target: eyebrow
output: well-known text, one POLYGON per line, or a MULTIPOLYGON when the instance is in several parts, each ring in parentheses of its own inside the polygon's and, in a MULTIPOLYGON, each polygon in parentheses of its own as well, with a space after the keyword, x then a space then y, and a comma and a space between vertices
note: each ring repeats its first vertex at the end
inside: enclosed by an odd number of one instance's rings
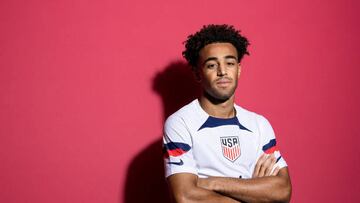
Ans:
POLYGON ((229 56, 225 56, 225 59, 233 59, 237 60, 237 57, 236 57, 232 55, 227 55, 229 56))
MULTIPOLYGON (((206 59, 203 63, 204 64, 209 61, 214 60, 218 60, 218 58, 216 57, 210 57, 206 59)), ((237 60, 237 57, 236 57, 232 55, 228 55, 223 58, 228 59, 233 59, 237 60)))

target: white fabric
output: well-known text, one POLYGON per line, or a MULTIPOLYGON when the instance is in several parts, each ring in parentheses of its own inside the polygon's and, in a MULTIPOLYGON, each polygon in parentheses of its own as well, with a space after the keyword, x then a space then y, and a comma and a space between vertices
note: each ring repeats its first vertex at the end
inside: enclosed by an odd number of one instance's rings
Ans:
MULTIPOLYGON (((268 121, 262 116, 244 109, 238 105, 234 105, 236 112, 236 116, 242 128, 237 125, 231 124, 221 124, 227 122, 228 119, 217 119, 210 116, 202 109, 197 99, 196 99, 173 114, 166 120, 164 128, 164 135, 163 139, 165 150, 165 154, 167 153, 166 149, 168 145, 175 145, 178 149, 181 143, 189 146, 188 152, 183 150, 183 154, 174 156, 165 156, 165 176, 167 177, 173 174, 180 173, 192 173, 197 175, 201 178, 210 176, 251 178, 256 162, 259 156, 264 153, 263 148, 270 140, 275 139, 274 131, 268 121), (232 161, 225 157, 223 153, 221 141, 224 137, 234 138, 239 141, 240 151, 240 155, 237 159, 232 161), (217 127, 207 127, 201 128, 207 121, 210 117, 217 122, 217 127)), ((286 162, 281 156, 279 151, 275 151, 275 155, 278 160, 276 165, 281 168, 287 166, 286 162)))

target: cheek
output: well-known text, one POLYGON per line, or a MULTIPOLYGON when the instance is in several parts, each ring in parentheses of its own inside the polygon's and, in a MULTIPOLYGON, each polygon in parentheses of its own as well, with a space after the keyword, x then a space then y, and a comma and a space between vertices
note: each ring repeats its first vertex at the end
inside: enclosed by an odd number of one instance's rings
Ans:
POLYGON ((234 78, 238 78, 240 76, 240 72, 239 69, 235 69, 231 71, 233 72, 231 73, 233 77, 234 78))
POLYGON ((212 85, 212 81, 214 81, 213 77, 211 76, 213 75, 208 74, 204 74, 203 73, 201 82, 203 87, 206 88, 210 88, 212 85))
POLYGON ((210 86, 211 85, 211 81, 208 77, 204 77, 202 80, 203 85, 206 86, 210 86))
POLYGON ((205 70, 202 74, 202 79, 205 81, 212 81, 213 77, 213 74, 209 71, 205 72, 205 70))

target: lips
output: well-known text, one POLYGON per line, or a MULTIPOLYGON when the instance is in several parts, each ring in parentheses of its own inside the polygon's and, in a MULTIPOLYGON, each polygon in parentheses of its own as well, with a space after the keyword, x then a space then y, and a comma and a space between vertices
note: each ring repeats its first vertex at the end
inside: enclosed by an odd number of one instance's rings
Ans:
POLYGON ((216 81, 216 85, 221 87, 225 87, 231 84, 231 80, 229 79, 220 79, 216 81))

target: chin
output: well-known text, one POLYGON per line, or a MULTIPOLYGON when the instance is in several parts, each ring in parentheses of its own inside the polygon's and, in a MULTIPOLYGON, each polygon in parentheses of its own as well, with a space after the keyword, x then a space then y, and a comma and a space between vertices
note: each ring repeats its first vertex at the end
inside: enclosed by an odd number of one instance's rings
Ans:
POLYGON ((230 99, 233 95, 235 91, 235 89, 229 89, 227 90, 228 91, 220 90, 213 88, 214 89, 209 89, 204 91, 205 96, 211 101, 214 103, 221 103, 225 102, 230 99))
POLYGON ((217 97, 216 98, 216 99, 224 101, 226 101, 232 97, 229 95, 222 95, 217 97))
POLYGON ((232 94, 221 94, 211 93, 213 94, 209 94, 207 95, 208 99, 214 103, 221 103, 225 102, 231 98, 232 94))
POLYGON ((225 92, 214 92, 213 96, 218 99, 227 100, 231 98, 234 93, 234 91, 229 91, 225 92))

